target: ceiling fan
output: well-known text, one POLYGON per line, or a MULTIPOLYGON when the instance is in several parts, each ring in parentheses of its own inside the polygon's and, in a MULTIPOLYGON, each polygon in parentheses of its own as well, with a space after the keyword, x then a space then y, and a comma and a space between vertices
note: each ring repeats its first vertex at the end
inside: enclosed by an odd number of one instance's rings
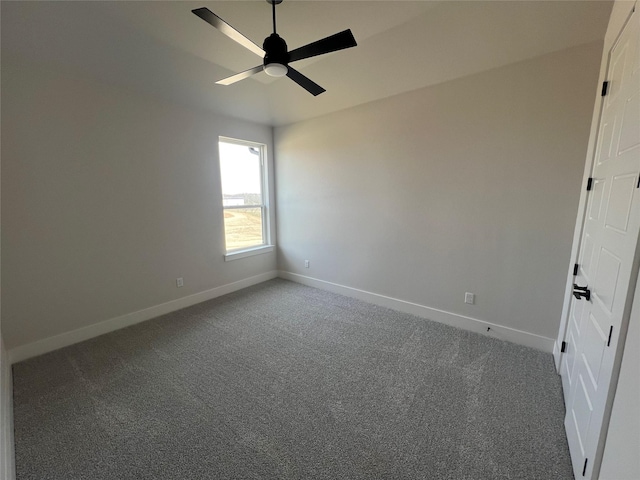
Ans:
POLYGON ((249 77, 264 70, 268 75, 275 77, 287 76, 316 97, 326 90, 289 65, 292 62, 356 46, 356 42, 350 28, 338 33, 290 51, 289 52, 286 42, 276 32, 276 4, 280 4, 283 0, 265 0, 272 5, 273 33, 264 40, 263 47, 261 48, 208 9, 204 7, 192 10, 192 12, 230 38, 254 53, 263 58, 263 64, 215 82, 218 84, 229 85, 249 77))

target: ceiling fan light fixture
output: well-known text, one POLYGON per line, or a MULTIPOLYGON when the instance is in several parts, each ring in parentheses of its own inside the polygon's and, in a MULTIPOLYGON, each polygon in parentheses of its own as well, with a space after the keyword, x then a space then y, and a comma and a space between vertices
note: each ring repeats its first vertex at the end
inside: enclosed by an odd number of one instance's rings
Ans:
POLYGON ((288 72, 288 68, 286 65, 279 63, 270 63, 264 66, 264 70, 267 75, 274 77, 281 77, 286 76, 288 72))

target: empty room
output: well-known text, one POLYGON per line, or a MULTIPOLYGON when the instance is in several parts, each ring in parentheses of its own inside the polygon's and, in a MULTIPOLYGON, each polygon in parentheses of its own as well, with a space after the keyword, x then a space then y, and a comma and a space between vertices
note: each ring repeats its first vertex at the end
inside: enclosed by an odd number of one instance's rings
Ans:
POLYGON ((0 2, 1 39, 0 248, 0 480, 205 479, 539 479, 640 480, 640 29, 640 12, 636 0, 408 1, 4 1, 0 2))

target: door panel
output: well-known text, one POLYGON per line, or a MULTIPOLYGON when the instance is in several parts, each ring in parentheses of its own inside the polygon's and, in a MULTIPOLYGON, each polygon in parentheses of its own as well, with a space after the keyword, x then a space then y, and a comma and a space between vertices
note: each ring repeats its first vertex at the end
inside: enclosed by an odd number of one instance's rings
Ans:
MULTIPOLYGON (((606 309, 606 313, 611 315, 614 303, 614 298, 618 289, 618 280, 621 263, 621 259, 605 248, 603 246, 600 251, 598 270, 594 280, 594 299, 601 302, 603 307, 606 309)), ((606 318, 605 321, 608 322, 608 318, 606 318)))
POLYGON ((579 344, 582 320, 582 316, 584 309, 582 304, 578 303, 573 304, 570 316, 570 324, 568 340, 566 344, 567 348, 562 366, 563 370, 563 391, 567 394, 571 389, 574 382, 574 374, 576 366, 576 351, 573 346, 579 344))
POLYGON ((635 108, 638 103, 638 92, 636 95, 631 97, 627 102, 625 106, 625 110, 622 117, 622 121, 619 144, 619 150, 618 154, 624 153, 633 148, 637 148, 640 144, 638 141, 637 136, 633 130, 634 126, 640 124, 640 109, 635 108))
POLYGON ((610 90, 608 98, 604 101, 607 108, 618 99, 618 95, 621 89, 622 81, 624 77, 624 72, 626 65, 627 52, 630 43, 626 42, 624 44, 620 44, 617 52, 613 53, 612 58, 612 65, 610 68, 609 80, 610 84, 610 90))
POLYGON ((585 440, 589 427, 589 423, 593 409, 582 376, 579 376, 576 385, 577 389, 583 393, 578 395, 571 411, 573 420, 575 425, 576 437, 581 454, 585 456, 586 450, 585 440))
POLYGON ((589 212, 588 219, 592 221, 598 221, 600 217, 603 196, 605 185, 605 181, 602 179, 593 179, 592 190, 590 197, 589 212))
POLYGON ((614 123, 615 119, 611 121, 602 124, 600 135, 601 140, 599 154, 597 160, 597 164, 599 165, 609 160, 611 154, 613 143, 613 139, 614 123))
POLYGON ((637 177, 635 172, 613 176, 612 184, 605 223, 605 227, 616 230, 623 234, 627 232, 637 177))
POLYGON ((590 314, 587 324, 584 340, 584 355, 585 369, 591 382, 591 387, 594 391, 598 389, 598 383, 600 375, 602 360, 608 334, 603 332, 597 320, 590 314))
POLYGON ((593 240, 591 235, 585 235, 583 242, 582 259, 581 258, 582 275, 587 281, 591 276, 591 267, 593 260, 593 240))

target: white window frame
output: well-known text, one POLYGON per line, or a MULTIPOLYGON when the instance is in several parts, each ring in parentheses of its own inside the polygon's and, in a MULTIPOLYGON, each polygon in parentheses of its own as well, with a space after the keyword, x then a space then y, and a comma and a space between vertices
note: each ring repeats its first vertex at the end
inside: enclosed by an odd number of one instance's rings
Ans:
POLYGON ((220 176, 221 200, 223 215, 223 220, 222 224, 225 243, 225 252, 224 257, 225 261, 230 261, 234 260, 271 252, 275 249, 271 242, 271 220, 269 200, 270 199, 269 184, 269 171, 267 157, 267 144, 228 137, 223 136, 219 136, 218 142, 229 143, 254 148, 259 151, 260 163, 261 187, 262 204, 256 205, 228 206, 224 206, 224 198, 222 194, 222 176, 220 160, 220 151, 218 148, 220 176), (224 221, 224 211, 230 210, 253 209, 260 208, 262 215, 262 230, 263 244, 234 250, 227 250, 226 243, 226 231, 224 221))

